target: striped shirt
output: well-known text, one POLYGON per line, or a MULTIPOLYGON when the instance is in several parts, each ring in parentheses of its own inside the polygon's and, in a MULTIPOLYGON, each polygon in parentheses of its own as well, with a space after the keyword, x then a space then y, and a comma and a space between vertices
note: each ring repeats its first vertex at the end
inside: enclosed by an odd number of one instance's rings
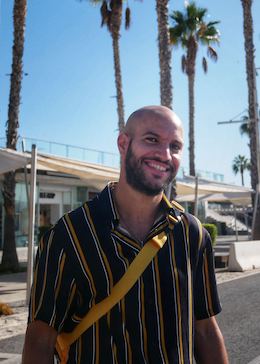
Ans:
MULTIPOLYGON (((120 302, 108 313, 92 326, 71 346, 68 363, 95 364, 151 363, 158 364, 167 363, 188 364, 193 362, 194 339, 194 320, 207 318, 218 313, 221 309, 216 287, 211 241, 208 233, 194 216, 184 213, 181 207, 175 203, 171 204, 164 195, 161 203, 165 213, 161 219, 155 223, 143 244, 163 230, 167 232, 167 241, 137 282, 120 302)), ((35 267, 30 306, 29 321, 40 320, 55 328, 59 332, 70 332, 81 320, 92 306, 98 303, 110 294, 112 288, 123 275, 141 248, 139 243, 119 229, 119 218, 113 200, 110 186, 107 186, 98 196, 81 207, 65 215, 44 237, 39 246, 35 267)))

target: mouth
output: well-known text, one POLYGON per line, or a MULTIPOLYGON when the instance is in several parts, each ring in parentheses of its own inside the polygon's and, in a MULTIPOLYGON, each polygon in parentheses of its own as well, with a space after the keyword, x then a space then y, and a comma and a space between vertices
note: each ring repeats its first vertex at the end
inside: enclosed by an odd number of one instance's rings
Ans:
POLYGON ((164 174, 168 172, 169 172, 170 168, 169 166, 162 162, 151 160, 146 160, 145 163, 151 170, 164 174))

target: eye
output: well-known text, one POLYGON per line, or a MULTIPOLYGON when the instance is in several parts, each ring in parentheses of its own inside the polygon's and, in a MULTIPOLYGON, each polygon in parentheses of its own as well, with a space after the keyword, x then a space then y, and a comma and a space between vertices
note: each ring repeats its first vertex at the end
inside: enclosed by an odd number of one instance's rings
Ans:
POLYGON ((153 136, 149 137, 145 137, 147 138, 145 140, 149 143, 157 143, 158 141, 159 140, 155 137, 151 137, 153 136))
POLYGON ((176 143, 172 143, 174 144, 170 144, 170 150, 173 152, 178 152, 182 150, 180 149, 182 149, 180 144, 176 143))

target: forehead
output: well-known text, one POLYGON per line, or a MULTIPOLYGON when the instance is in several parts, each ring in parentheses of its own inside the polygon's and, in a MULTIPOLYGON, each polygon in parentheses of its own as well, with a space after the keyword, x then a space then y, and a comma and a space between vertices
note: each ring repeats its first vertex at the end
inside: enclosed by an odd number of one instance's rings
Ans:
POLYGON ((172 116, 164 115, 150 114, 146 114, 141 118, 137 120, 133 125, 132 132, 132 137, 136 137, 148 134, 152 134, 156 135, 160 137, 169 139, 176 138, 183 139, 183 133, 182 126, 180 121, 176 116, 176 120, 172 116))

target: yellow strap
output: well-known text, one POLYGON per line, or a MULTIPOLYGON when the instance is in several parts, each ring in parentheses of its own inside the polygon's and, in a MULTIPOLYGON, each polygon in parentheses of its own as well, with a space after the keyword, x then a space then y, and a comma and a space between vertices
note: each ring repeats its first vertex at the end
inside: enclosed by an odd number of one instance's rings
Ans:
POLYGON ((110 295, 100 302, 91 308, 84 318, 82 320, 71 333, 61 333, 57 338, 56 349, 59 353, 60 359, 64 358, 61 363, 66 363, 68 355, 69 346, 75 341, 91 326, 115 306, 126 294, 135 283, 149 264, 158 251, 163 246, 167 239, 166 233, 164 231, 147 242, 133 261, 124 275, 115 285, 111 290, 110 295))

